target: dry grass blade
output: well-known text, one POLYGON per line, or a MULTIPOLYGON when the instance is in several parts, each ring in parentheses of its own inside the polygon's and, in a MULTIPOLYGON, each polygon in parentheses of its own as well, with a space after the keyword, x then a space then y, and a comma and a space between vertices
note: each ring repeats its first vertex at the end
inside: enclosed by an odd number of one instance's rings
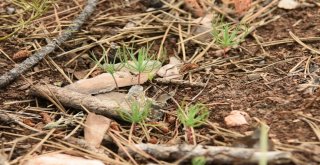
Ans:
MULTIPOLYGON (((295 42, 295 40, 291 39, 285 39, 281 40, 277 40, 275 41, 265 42, 261 43, 261 45, 265 47, 268 46, 273 46, 282 44, 291 43, 295 42)), ((302 41, 312 42, 313 41, 319 41, 320 39, 320 37, 308 37, 304 38, 298 38, 302 41)))
POLYGON ((41 60, 48 54, 55 50, 55 48, 64 42, 69 38, 70 38, 71 34, 76 31, 79 30, 82 25, 93 12, 96 6, 97 0, 88 0, 87 6, 85 8, 81 14, 74 20, 74 24, 72 25, 66 30, 59 35, 55 40, 50 42, 44 47, 16 67, 11 70, 0 77, 0 88, 2 88, 9 84, 12 81, 18 77, 23 73, 39 62, 41 60))
POLYGON ((308 124, 312 129, 319 141, 320 141, 320 127, 316 124, 310 120, 305 118, 302 118, 302 120, 306 122, 307 124, 308 122, 308 124))
POLYGON ((55 129, 51 129, 53 130, 50 130, 44 138, 30 151, 25 155, 23 159, 28 159, 29 155, 30 157, 32 153, 33 154, 37 149, 43 145, 43 143, 45 143, 53 133, 54 133, 55 129))
MULTIPOLYGON (((97 2, 97 11, 85 22, 86 26, 63 43, 53 39, 63 33, 62 29, 76 25, 72 21, 81 11, 85 11, 86 0, 54 1, 54 5, 43 16, 36 18, 32 26, 28 26, 25 34, 19 33, 1 44, 0 70, 4 72, 15 65, 11 55, 17 52, 13 59, 26 58, 26 50, 34 53, 45 48, 47 43, 59 49, 52 52, 52 56, 45 59, 26 74, 27 80, 19 79, 0 93, 0 137, 3 141, 1 149, 8 158, 9 164, 18 164, 36 154, 57 154, 72 155, 89 159, 96 159, 106 164, 202 164, 228 160, 227 165, 248 160, 257 163, 264 158, 273 158, 279 154, 287 161, 294 159, 306 163, 318 161, 318 154, 320 137, 317 115, 320 93, 312 93, 319 87, 320 77, 316 74, 320 71, 317 43, 320 39, 315 28, 320 17, 317 10, 307 7, 302 10, 280 10, 276 5, 279 0, 215 0, 192 0, 198 10, 204 9, 206 16, 198 18, 186 8, 186 1, 172 0, 88 0, 97 2), (234 109, 239 109, 272 125, 270 132, 271 143, 266 132, 256 139, 247 139, 260 120, 247 120, 246 125, 230 127, 224 119, 234 109), (83 134, 85 127, 85 114, 91 112, 117 119, 102 125, 109 130, 103 130, 95 142, 90 144, 83 139, 95 139, 83 134), (145 66, 139 67, 139 51, 147 47, 150 52, 140 51, 152 56, 146 61, 157 59, 162 70, 156 73, 162 78, 154 78, 148 71, 139 82, 139 74, 145 66), (141 90, 152 104, 138 106, 129 102, 143 99, 135 96, 126 97, 129 87, 140 83, 145 90, 141 90), (118 74, 113 64, 121 64, 125 61, 117 50, 123 46, 128 53, 126 58, 135 62, 122 68, 127 74, 118 74), (204 113, 200 113, 201 106, 182 106, 184 101, 189 105, 198 103, 207 107, 204 113), (299 38, 292 33, 288 38, 287 26, 305 38, 299 38), (215 24, 216 17, 223 15, 220 25, 224 25, 219 34, 219 23, 215 24), (61 82, 63 87, 48 85, 32 85, 43 82, 47 84, 61 82), (311 94, 300 93, 302 88, 311 91, 311 94), (283 114, 293 114, 289 111, 306 113, 286 116, 283 114), (160 3, 152 8, 146 3, 160 3), (73 76, 80 81, 65 86, 73 81, 73 76), (107 73, 100 74, 102 69, 95 70, 98 65, 107 73), (84 82, 85 86, 78 88, 73 87, 84 82), (267 143, 272 145, 269 151, 265 150, 267 143), (29 88, 32 96, 25 96, 29 88), (244 146, 235 146, 243 141, 244 146), (227 1, 232 2, 227 5, 221 4, 227 1), (45 98, 46 100, 34 98, 33 96, 45 98), (118 109, 123 109, 124 113, 120 114, 118 109), (92 61, 93 54, 98 56, 92 61), (111 72, 116 75, 112 80, 111 72), (133 122, 132 126, 125 121, 133 122), (299 131, 291 131, 298 127, 299 131), (56 131, 51 129, 59 127, 56 131), (250 32, 250 37, 245 37, 250 32)), ((0 30, 6 22, 12 24, 20 20, 3 18, 2 14, 11 10, 11 1, 4 1, 0 5, 0 30)), ((16 28, 0 31, 0 35, 12 33, 16 28)))
POLYGON ((298 43, 302 46, 318 54, 320 54, 320 50, 318 50, 314 48, 312 48, 312 47, 307 45, 300 40, 297 36, 290 31, 289 32, 290 36, 298 43))

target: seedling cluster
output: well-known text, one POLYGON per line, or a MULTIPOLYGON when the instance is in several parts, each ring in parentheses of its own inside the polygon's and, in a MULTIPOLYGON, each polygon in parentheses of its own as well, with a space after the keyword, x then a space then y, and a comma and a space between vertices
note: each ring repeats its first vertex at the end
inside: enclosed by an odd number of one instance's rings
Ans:
POLYGON ((238 46, 240 42, 242 42, 247 34, 247 30, 248 31, 246 26, 241 24, 237 24, 234 26, 233 26, 229 23, 224 22, 222 17, 218 17, 217 19, 212 19, 214 20, 212 24, 212 35, 214 39, 216 44, 224 50, 224 56, 226 52, 229 48, 230 48, 238 46))

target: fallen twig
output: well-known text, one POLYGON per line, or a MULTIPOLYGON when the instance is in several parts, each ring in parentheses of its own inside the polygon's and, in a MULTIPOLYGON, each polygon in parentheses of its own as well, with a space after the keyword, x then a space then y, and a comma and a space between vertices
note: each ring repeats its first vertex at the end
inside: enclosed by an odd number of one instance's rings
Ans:
MULTIPOLYGON (((185 145, 187 144, 168 146, 164 145, 146 144, 142 143, 137 145, 136 143, 135 148, 142 150, 158 159, 165 160, 179 160, 187 155, 186 160, 199 156, 204 156, 207 163, 216 163, 231 164, 237 162, 238 164, 241 159, 241 163, 258 163, 260 158, 263 156, 267 157, 268 162, 277 163, 287 163, 291 161, 291 153, 287 152, 279 151, 271 151, 264 153, 254 150, 256 149, 245 148, 223 147, 217 146, 189 145, 185 145)), ((136 155, 132 150, 128 149, 131 154, 136 155)), ((119 153, 123 155, 122 150, 119 150, 119 153)))
POLYGON ((23 127, 36 132, 41 132, 41 130, 36 129, 27 125, 28 124, 24 124, 18 116, 11 114, 5 113, 4 111, 0 110, 0 122, 3 122, 8 123, 13 122, 23 127))
POLYGON ((93 96, 79 93, 68 89, 58 87, 51 85, 36 85, 31 88, 31 94, 34 95, 46 98, 50 97, 52 98, 53 97, 57 99, 62 105, 73 108, 83 110, 82 106, 83 106, 91 111, 91 112, 113 118, 118 118, 119 120, 119 116, 117 110, 121 107, 125 107, 125 105, 121 105, 121 103, 117 103, 116 101, 105 99, 102 100, 93 96))
POLYGON ((57 47, 63 43, 71 37, 72 33, 79 30, 80 28, 93 12, 95 9, 97 2, 97 0, 88 0, 87 4, 84 9, 79 16, 75 19, 70 27, 65 30, 57 37, 51 41, 49 41, 47 45, 43 47, 38 51, 30 57, 9 71, 4 74, 0 77, 0 88, 2 88, 6 86, 12 81, 18 77, 23 73, 28 70, 33 66, 35 65, 41 60, 48 54, 54 51, 56 47, 57 47))

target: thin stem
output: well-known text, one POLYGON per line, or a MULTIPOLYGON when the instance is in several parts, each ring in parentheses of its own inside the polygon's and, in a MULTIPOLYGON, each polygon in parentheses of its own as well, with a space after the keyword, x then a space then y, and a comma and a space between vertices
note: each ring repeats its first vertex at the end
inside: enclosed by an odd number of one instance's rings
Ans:
POLYGON ((119 92, 119 87, 114 75, 114 73, 112 74, 111 75, 114 81, 118 92, 119 92))
POLYGON ((196 137, 195 132, 193 127, 190 128, 193 140, 193 145, 196 145, 197 144, 196 139, 196 137))
POLYGON ((141 77, 141 72, 139 72, 138 77, 138 84, 141 85, 140 81, 141 77))
POLYGON ((135 126, 135 123, 132 123, 129 134, 128 141, 130 144, 132 140, 132 138, 133 130, 135 126))

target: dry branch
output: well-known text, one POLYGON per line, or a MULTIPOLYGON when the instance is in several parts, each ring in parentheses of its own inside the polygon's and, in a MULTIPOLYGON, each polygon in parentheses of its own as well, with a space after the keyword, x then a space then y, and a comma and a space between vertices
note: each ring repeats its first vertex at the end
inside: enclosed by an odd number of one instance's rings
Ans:
POLYGON ((90 95, 83 94, 70 90, 63 88, 58 87, 51 85, 35 85, 35 86, 31 88, 31 94, 34 95, 46 98, 49 100, 53 100, 49 98, 54 98, 58 101, 63 105, 69 107, 71 107, 76 109, 83 110, 83 106, 88 109, 92 112, 112 118, 115 118, 119 119, 119 118, 117 110, 121 107, 126 107, 126 103, 122 104, 110 99, 105 98, 103 100, 90 95))
MULTIPOLYGON (((219 146, 187 145, 186 144, 169 146, 165 145, 146 144, 140 143, 142 144, 136 144, 135 148, 142 150, 158 159, 165 160, 170 160, 172 161, 177 160, 181 160, 181 158, 185 158, 187 160, 197 156, 205 156, 207 163, 221 163, 225 164, 244 163, 258 163, 260 158, 265 154, 257 151, 249 148, 244 148, 222 147, 219 146)), ((277 163, 286 163, 291 161, 291 153, 279 151, 270 151, 265 153, 268 162, 277 163)), ((119 154, 124 155, 123 151, 119 149, 119 154)), ((128 148, 131 154, 136 154, 128 148)))
POLYGON ((12 81, 18 77, 40 61, 41 60, 48 54, 54 51, 57 47, 63 43, 71 37, 72 33, 78 31, 80 28, 93 12, 95 9, 97 2, 97 0, 88 0, 86 5, 84 9, 79 16, 75 19, 70 27, 65 30, 57 37, 51 41, 30 57, 9 71, 4 74, 0 77, 0 88, 2 88, 6 86, 12 81))

